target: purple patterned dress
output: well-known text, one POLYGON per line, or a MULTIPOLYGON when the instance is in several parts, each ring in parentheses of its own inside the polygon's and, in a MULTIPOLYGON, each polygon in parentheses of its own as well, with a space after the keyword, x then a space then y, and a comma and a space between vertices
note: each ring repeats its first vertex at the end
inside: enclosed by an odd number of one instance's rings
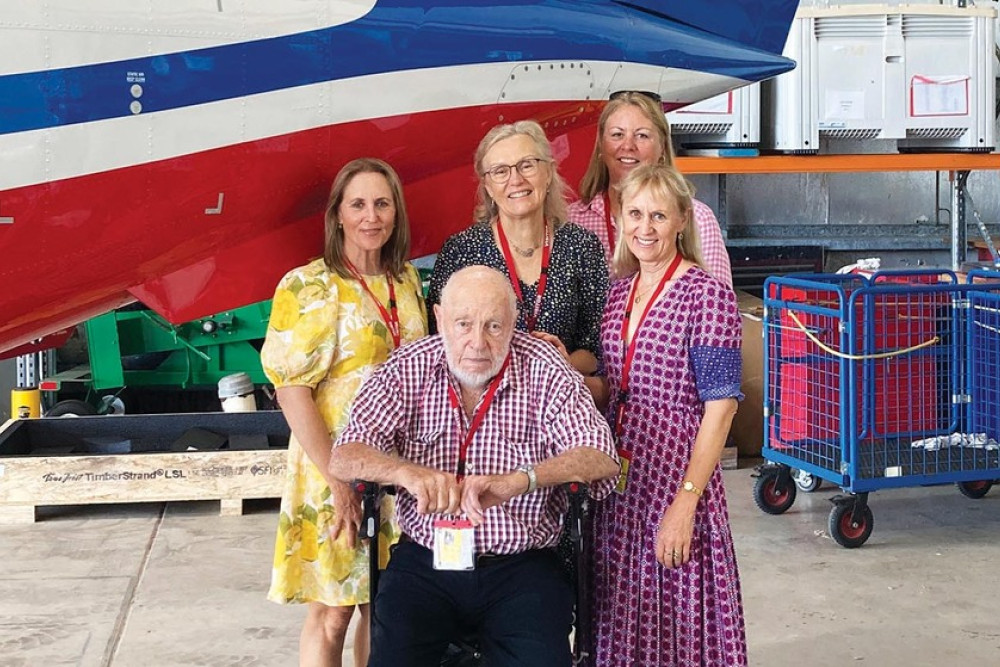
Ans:
MULTIPOLYGON (((746 642, 739 579, 720 467, 716 467, 698 504, 689 562, 677 569, 663 568, 653 554, 658 524, 682 483, 703 412, 703 401, 739 396, 741 327, 734 292, 696 266, 680 277, 651 309, 637 333, 636 351, 630 375, 630 392, 620 447, 631 451, 632 457, 627 489, 597 505, 594 520, 595 544, 592 577, 595 661, 598 666, 668 666, 747 665, 746 642)), ((620 332, 631 279, 616 281, 609 293, 601 330, 603 361, 613 393, 607 415, 615 414, 624 351, 620 332)))

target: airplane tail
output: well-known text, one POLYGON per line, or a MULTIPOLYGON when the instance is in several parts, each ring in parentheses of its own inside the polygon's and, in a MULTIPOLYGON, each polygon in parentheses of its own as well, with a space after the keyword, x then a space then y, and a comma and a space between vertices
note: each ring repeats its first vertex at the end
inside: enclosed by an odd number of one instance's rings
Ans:
POLYGON ((713 0, 709 2, 678 2, 674 0, 615 0, 615 4, 643 11, 764 51, 776 54, 782 53, 790 25, 799 4, 798 0, 713 0))

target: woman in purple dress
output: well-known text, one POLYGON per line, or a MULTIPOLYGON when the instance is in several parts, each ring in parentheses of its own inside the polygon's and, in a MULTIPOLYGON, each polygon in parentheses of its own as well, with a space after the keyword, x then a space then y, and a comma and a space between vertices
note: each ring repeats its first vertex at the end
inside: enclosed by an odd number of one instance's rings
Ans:
POLYGON ((680 173, 671 167, 652 165, 638 168, 624 181, 621 193, 623 220, 614 259, 618 279, 610 289, 601 329, 601 347, 611 398, 608 414, 624 464, 618 491, 597 507, 594 520, 595 546, 592 571, 594 657, 597 665, 664 666, 746 665, 747 658, 740 588, 719 458, 741 395, 740 321, 733 291, 698 266, 698 242, 693 220, 691 188, 680 173))

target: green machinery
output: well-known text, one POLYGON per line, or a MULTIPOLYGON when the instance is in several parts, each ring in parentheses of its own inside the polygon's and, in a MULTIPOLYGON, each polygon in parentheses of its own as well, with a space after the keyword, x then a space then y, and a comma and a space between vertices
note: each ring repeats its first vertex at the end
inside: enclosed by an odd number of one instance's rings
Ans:
POLYGON ((176 325, 169 323, 153 311, 146 309, 125 308, 95 317, 85 323, 89 364, 64 371, 42 381, 41 389, 50 391, 86 389, 87 400, 62 401, 46 414, 88 413, 86 406, 98 404, 97 412, 112 412, 109 400, 97 401, 94 397, 104 392, 130 388, 213 389, 222 377, 238 372, 247 372, 256 385, 268 383, 261 367, 259 351, 265 335, 272 302, 267 300, 176 325))

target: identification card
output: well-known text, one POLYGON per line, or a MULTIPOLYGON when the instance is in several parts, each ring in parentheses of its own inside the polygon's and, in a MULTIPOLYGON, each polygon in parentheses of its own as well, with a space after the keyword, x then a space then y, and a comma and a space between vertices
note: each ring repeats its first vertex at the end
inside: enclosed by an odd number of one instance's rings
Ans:
POLYGON ((623 494, 627 487, 627 480, 631 459, 631 453, 629 450, 619 449, 618 454, 620 461, 620 471, 615 489, 615 492, 619 494, 623 494))
POLYGON ((474 550, 475 541, 473 524, 468 520, 436 520, 433 525, 434 533, 433 565, 435 570, 473 570, 475 565, 474 550))

